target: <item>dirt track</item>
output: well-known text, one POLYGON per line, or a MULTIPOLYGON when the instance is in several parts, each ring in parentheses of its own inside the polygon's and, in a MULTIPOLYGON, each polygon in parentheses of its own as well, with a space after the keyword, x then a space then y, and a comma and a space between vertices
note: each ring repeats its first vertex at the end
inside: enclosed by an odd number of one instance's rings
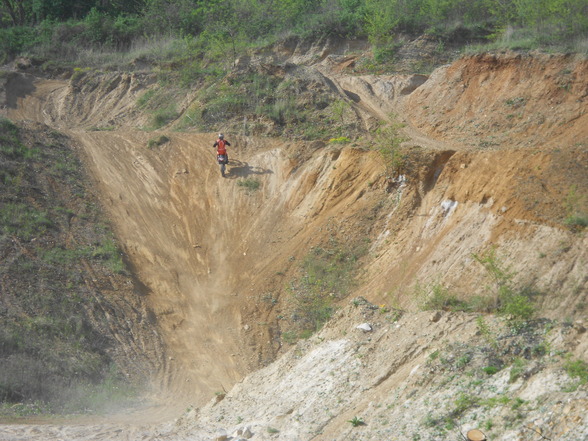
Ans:
MULTIPOLYGON (((232 143, 228 176, 223 180, 214 161, 213 134, 165 133, 172 141, 154 149, 147 149, 147 142, 160 134, 124 128, 111 132, 84 131, 69 126, 74 118, 69 114, 61 116, 60 110, 71 97, 67 83, 37 81, 27 88, 32 91, 8 116, 14 119, 34 119, 59 127, 77 140, 84 160, 95 180, 100 197, 108 210, 126 253, 145 288, 145 292, 165 334, 170 354, 153 377, 160 386, 157 393, 169 393, 180 407, 190 404, 201 404, 215 393, 230 387, 245 374, 263 362, 258 346, 265 346, 272 337, 263 332, 247 338, 242 335, 255 326, 254 317, 242 317, 259 299, 260 274, 275 273, 278 262, 300 253, 295 249, 308 238, 302 227, 312 225, 308 212, 328 212, 329 205, 337 205, 342 198, 358 193, 366 180, 373 179, 378 171, 375 161, 365 172, 357 168, 366 161, 342 161, 345 165, 338 173, 364 175, 356 184, 330 195, 325 194, 338 176, 328 177, 329 187, 316 196, 307 197, 321 171, 331 166, 332 161, 327 153, 318 156, 308 168, 312 171, 292 175, 292 162, 284 154, 278 141, 262 142, 249 139, 229 138, 232 143), (261 191, 249 192, 237 185, 237 179, 254 177, 262 181, 261 191), (277 251, 276 243, 285 243, 277 251)), ((353 152, 344 152, 341 157, 357 157, 353 152)), ((87 124, 85 117, 73 124, 87 124)))
POLYGON ((296 262, 331 229, 343 238, 371 222, 366 215, 376 208, 376 222, 370 229, 373 242, 360 293, 372 301, 411 308, 419 305, 411 293, 413 284, 445 283, 468 296, 483 288, 481 270, 472 263, 471 254, 497 244, 508 262, 519 272, 521 281, 535 281, 545 291, 558 287, 559 295, 541 298, 545 315, 564 317, 587 300, 587 238, 577 237, 562 227, 562 200, 573 184, 585 195, 588 188, 587 122, 585 81, 588 63, 565 59, 537 61, 537 73, 547 65, 555 73, 565 70, 570 86, 562 93, 555 77, 536 93, 529 87, 514 91, 507 82, 518 82, 507 69, 518 70, 515 61, 488 69, 485 60, 469 59, 439 71, 414 92, 399 96, 368 96, 379 88, 358 86, 358 80, 332 76, 343 89, 360 97, 363 117, 379 119, 390 110, 400 109, 419 145, 434 146, 428 166, 425 162, 417 175, 419 179, 384 193, 383 168, 374 153, 331 147, 308 153, 303 146, 277 140, 227 136, 231 142, 229 176, 222 180, 213 160, 214 134, 163 132, 171 141, 149 150, 147 144, 160 133, 137 130, 141 120, 129 121, 130 110, 139 92, 138 78, 129 78, 107 95, 78 96, 68 82, 21 79, 9 98, 8 117, 14 120, 35 119, 65 132, 76 140, 125 251, 163 331, 169 352, 153 376, 155 392, 166 406, 182 409, 188 404, 201 406, 217 392, 229 389, 251 371, 270 362, 281 349, 275 326, 268 326, 279 312, 262 303, 264 293, 282 293, 284 282, 280 275, 294 271, 296 262), (526 106, 516 118, 519 122, 495 137, 502 118, 500 108, 523 94, 526 106), (239 179, 254 177, 262 183, 259 191, 248 192, 237 184, 239 179), (102 121, 121 122, 115 131, 88 131, 102 121), (539 97, 562 105, 552 114, 539 97), (534 119, 538 108, 543 108, 541 121, 534 119), (296 159, 301 151, 307 159, 303 162, 296 159), (493 105, 479 98, 492 96, 493 105))

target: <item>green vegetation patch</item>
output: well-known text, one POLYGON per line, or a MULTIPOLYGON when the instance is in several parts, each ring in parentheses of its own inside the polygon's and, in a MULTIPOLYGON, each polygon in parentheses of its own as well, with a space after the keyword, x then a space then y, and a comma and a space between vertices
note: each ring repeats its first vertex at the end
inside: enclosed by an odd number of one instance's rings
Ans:
POLYGON ((261 184, 259 180, 251 178, 246 178, 248 179, 241 179, 237 181, 237 185, 240 187, 244 188, 248 193, 252 193, 256 191, 260 188, 261 184))
POLYGON ((137 99, 137 106, 145 111, 149 116, 149 123, 146 129, 151 130, 156 130, 168 124, 178 118, 179 114, 177 110, 177 103, 180 96, 183 92, 177 87, 161 83, 147 91, 137 99))
POLYGON ((584 361, 575 359, 561 350, 544 350, 545 345, 552 340, 551 331, 561 332, 567 326, 545 319, 527 321, 525 328, 518 328, 514 333, 512 327, 501 318, 490 317, 491 324, 482 319, 478 321, 480 333, 477 341, 461 342, 457 341, 441 344, 430 355, 426 363, 431 381, 440 383, 432 388, 442 388, 452 395, 443 400, 447 405, 427 415, 422 421, 425 426, 434 429, 439 439, 443 439, 448 432, 452 431, 464 421, 478 419, 481 415, 492 416, 491 420, 487 419, 483 426, 487 429, 496 428, 507 429, 516 425, 529 412, 536 410, 536 402, 525 400, 518 396, 519 388, 503 385, 506 381, 510 384, 528 380, 531 376, 548 374, 554 371, 566 372, 574 381, 570 384, 561 383, 561 392, 571 392, 585 386, 588 381, 588 365, 584 361), (495 408, 499 412, 488 412, 495 408))
MULTIPOLYGON (((298 68, 290 72, 276 67, 266 72, 260 72, 249 68, 215 77, 209 76, 203 80, 196 98, 178 125, 182 128, 195 128, 205 131, 215 131, 220 125, 248 135, 269 134, 275 136, 285 136, 308 140, 327 139, 341 133, 357 134, 359 126, 347 103, 336 105, 337 97, 324 80, 306 75, 304 68, 298 68)), ((345 138, 339 136, 342 143, 345 138)))
POLYGON ((19 128, 9 120, 0 117, 0 153, 5 159, 12 160, 34 158, 38 152, 33 148, 28 148, 20 141, 19 134, 19 128))
POLYGON ((583 208, 586 204, 586 196, 578 192, 577 185, 572 185, 567 194, 564 203, 566 213, 566 217, 564 223, 572 229, 578 231, 588 227, 588 214, 584 212, 583 208))
POLYGON ((387 176, 396 176, 405 172, 407 163, 407 155, 401 147, 402 143, 407 140, 400 132, 402 125, 393 122, 385 126, 378 128, 375 133, 375 140, 373 147, 380 155, 385 166, 387 176))
POLYGON ((474 254, 472 258, 483 266, 490 281, 483 294, 470 297, 469 299, 462 299, 456 293, 452 293, 448 288, 437 282, 427 287, 415 286, 415 296, 422 299, 422 310, 441 310, 471 312, 497 313, 507 318, 513 327, 524 326, 524 323, 534 317, 536 309, 532 299, 539 294, 531 285, 520 288, 516 286, 513 280, 516 274, 510 270, 498 256, 494 248, 493 248, 481 254, 474 254))
POLYGON ((588 363, 582 360, 569 360, 565 363, 564 368, 565 370, 570 377, 577 379, 579 384, 583 385, 588 383, 588 363))
POLYGON ((473 255, 474 259, 482 265, 485 269, 492 282, 489 289, 493 294, 498 312, 510 318, 515 323, 531 319, 535 312, 535 307, 532 302, 531 297, 536 294, 531 288, 521 289, 517 289, 513 282, 513 280, 516 274, 499 259, 494 248, 480 255, 476 254, 473 255))
POLYGON ((0 209, 0 234, 5 235, 9 235, 13 234, 26 241, 45 233, 47 229, 53 226, 53 222, 49 219, 46 211, 41 211, 30 205, 16 202, 6 202, 0 209))
MULTIPOLYGON (((319 330, 331 317, 336 308, 336 302, 346 297, 350 292, 355 283, 359 259, 367 252, 366 243, 344 244, 332 238, 323 246, 313 247, 305 257, 300 267, 300 276, 289 284, 290 302, 293 310, 292 317, 295 327, 299 331, 298 336, 304 338, 319 330)), ((292 330, 287 339, 292 340, 292 330)))
POLYGON ((169 142, 170 142, 170 138, 164 135, 161 135, 156 138, 150 139, 147 146, 150 149, 152 149, 163 145, 169 142))
POLYGON ((108 227, 103 224, 100 211, 85 189, 85 180, 80 163, 67 144, 67 138, 56 132, 45 132, 43 138, 2 119, 0 158, 3 172, 3 182, 0 186, 0 242, 2 293, 0 297, 0 416, 21 416, 37 412, 76 412, 99 409, 124 395, 129 398, 134 386, 120 372, 112 356, 113 342, 103 323, 107 321, 104 312, 118 310, 104 295, 97 295, 103 280, 112 281, 126 272, 121 253, 108 227))
POLYGON ((398 35, 427 35, 428 39, 437 42, 438 53, 449 52, 448 46, 477 44, 486 49, 492 47, 528 50, 541 47, 586 51, 585 40, 588 30, 584 0, 542 0, 540 8, 533 0, 490 0, 471 2, 452 0, 361 0, 327 1, 290 0, 286 2, 268 2, 260 0, 248 0, 225 2, 191 2, 178 0, 146 2, 75 2, 63 0, 58 5, 45 0, 25 0, 18 2, 18 13, 5 8, 0 11, 3 26, 0 30, 0 62, 5 63, 25 53, 41 61, 52 60, 69 67, 82 60, 84 65, 136 69, 145 64, 181 72, 181 81, 185 84, 198 80, 208 70, 228 70, 248 49, 264 47, 287 36, 301 40, 319 40, 327 36, 353 39, 366 38, 373 44, 373 58, 366 67, 371 71, 392 70, 403 44, 398 35))

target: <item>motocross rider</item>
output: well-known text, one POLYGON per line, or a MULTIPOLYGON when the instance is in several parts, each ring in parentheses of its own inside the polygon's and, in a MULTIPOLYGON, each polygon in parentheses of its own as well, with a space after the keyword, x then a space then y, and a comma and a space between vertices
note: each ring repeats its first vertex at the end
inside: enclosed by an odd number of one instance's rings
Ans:
POLYGON ((221 155, 225 155, 225 164, 228 164, 229 160, 228 159, 228 154, 226 150, 226 146, 230 146, 231 145, 228 141, 224 139, 224 135, 221 133, 219 133, 218 138, 213 145, 213 148, 217 148, 217 157, 221 155))

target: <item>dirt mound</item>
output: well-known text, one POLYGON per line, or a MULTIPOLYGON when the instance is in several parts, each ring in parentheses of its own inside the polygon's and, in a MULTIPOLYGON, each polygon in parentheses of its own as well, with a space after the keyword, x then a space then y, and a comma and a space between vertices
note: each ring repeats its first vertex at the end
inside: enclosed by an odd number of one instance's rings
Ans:
POLYGON ((588 75, 588 61, 583 57, 568 55, 508 54, 484 54, 464 58, 448 66, 436 70, 429 80, 409 98, 406 108, 409 122, 429 136, 469 147, 484 149, 501 148, 525 148, 529 149, 566 148, 574 145, 584 147, 588 134, 588 115, 586 111, 586 101, 588 97, 588 87, 585 80, 588 75))

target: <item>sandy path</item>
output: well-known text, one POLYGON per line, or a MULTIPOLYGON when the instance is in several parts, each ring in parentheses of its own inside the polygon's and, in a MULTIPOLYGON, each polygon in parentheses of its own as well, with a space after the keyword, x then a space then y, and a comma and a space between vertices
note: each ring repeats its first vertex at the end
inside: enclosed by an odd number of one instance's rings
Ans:
POLYGON ((233 153, 233 175, 223 180, 214 162, 211 135, 168 134, 170 142, 156 149, 147 148, 148 141, 159 135, 128 129, 100 132, 77 129, 55 118, 62 113, 59 100, 69 92, 65 82, 35 80, 28 77, 18 90, 12 89, 16 96, 6 114, 12 120, 35 120, 64 130, 80 148, 81 155, 95 183, 95 189, 108 213, 122 247, 143 286, 149 307, 154 311, 168 347, 168 355, 156 362, 159 367, 151 374, 155 388, 151 398, 168 408, 183 409, 188 405, 201 405, 216 393, 229 388, 249 371, 245 358, 249 354, 242 344, 241 305, 236 291, 242 282, 242 260, 246 263, 248 242, 256 242, 255 233, 246 216, 251 202, 243 192, 237 189, 236 176, 246 177, 255 170, 233 153))
POLYGON ((239 344, 240 320, 239 307, 234 305, 234 287, 238 279, 238 269, 229 264, 234 251, 232 246, 241 229, 230 212, 232 207, 240 203, 233 198, 235 184, 229 180, 223 180, 215 167, 209 137, 174 134, 170 143, 158 149, 150 150, 145 146, 153 134, 141 132, 121 131, 115 132, 74 132, 73 136, 79 139, 102 198, 124 247, 140 279, 147 286, 149 301, 167 338, 171 353, 155 377, 161 379, 163 389, 173 393, 174 397, 184 396, 196 404, 231 385, 245 373, 245 368, 237 356, 240 352, 239 344))

